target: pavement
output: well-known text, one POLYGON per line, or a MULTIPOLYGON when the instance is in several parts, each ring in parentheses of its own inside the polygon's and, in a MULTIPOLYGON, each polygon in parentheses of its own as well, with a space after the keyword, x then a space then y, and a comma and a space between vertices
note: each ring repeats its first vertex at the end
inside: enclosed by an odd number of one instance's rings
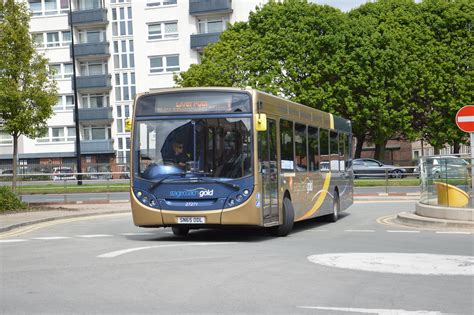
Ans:
MULTIPOLYGON (((40 211, 17 212, 0 214, 0 233, 9 231, 20 228, 45 222, 82 217, 102 215, 106 215, 131 212, 130 202, 121 200, 119 201, 103 201, 85 202, 81 201, 65 203, 45 203, 35 205, 40 211)), ((468 231, 474 232, 474 222, 458 222, 451 220, 435 219, 419 216, 414 213, 401 213, 393 216, 393 219, 388 221, 389 224, 404 225, 408 227, 417 227, 438 229, 443 227, 451 230, 468 231)), ((354 200, 361 202, 386 202, 404 200, 411 200, 415 201, 419 200, 419 193, 375 193, 371 194, 356 194, 354 200)))

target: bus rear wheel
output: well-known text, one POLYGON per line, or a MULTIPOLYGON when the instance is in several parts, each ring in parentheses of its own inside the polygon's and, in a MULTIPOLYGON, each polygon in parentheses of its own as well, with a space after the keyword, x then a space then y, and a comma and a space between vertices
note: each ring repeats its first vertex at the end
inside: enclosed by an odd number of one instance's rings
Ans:
POLYGON ((280 226, 271 227, 269 230, 272 235, 281 237, 286 236, 290 233, 293 227, 294 221, 294 208, 293 208, 291 200, 289 198, 285 197, 283 200, 283 222, 280 226))
POLYGON ((174 235, 179 236, 187 236, 189 232, 189 228, 181 227, 172 227, 172 231, 174 235))

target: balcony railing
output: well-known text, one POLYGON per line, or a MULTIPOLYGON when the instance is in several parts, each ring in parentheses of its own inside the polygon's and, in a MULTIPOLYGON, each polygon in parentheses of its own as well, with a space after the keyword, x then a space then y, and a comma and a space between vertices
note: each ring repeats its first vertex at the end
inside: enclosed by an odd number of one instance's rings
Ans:
POLYGON ((77 84, 77 89, 80 90, 107 90, 111 89, 111 75, 107 74, 106 74, 101 75, 81 76, 76 77, 77 84))
POLYGON ((82 140, 81 143, 81 154, 95 154, 114 153, 113 143, 113 139, 108 139, 104 140, 82 140))
POLYGON ((106 57, 110 56, 109 49, 109 42, 99 42, 95 43, 75 44, 74 47, 74 53, 76 58, 82 60, 90 58, 91 59, 95 59, 99 57, 106 57))
POLYGON ((82 122, 99 121, 109 121, 113 120, 112 112, 112 108, 110 107, 106 107, 102 108, 79 108, 79 120, 82 122))
MULTIPOLYGON (((107 9, 103 9, 99 8, 99 9, 84 10, 76 11, 72 12, 72 21, 73 25, 87 25, 85 24, 97 25, 108 24, 107 17, 107 9)), ((69 24, 72 22, 69 20, 69 24)))
POLYGON ((228 13, 232 12, 232 0, 189 0, 189 9, 190 15, 199 15, 211 13, 228 13))
POLYGON ((191 34, 191 48, 194 49, 201 49, 208 45, 210 43, 214 43, 218 41, 220 36, 221 32, 216 33, 195 34, 191 34))

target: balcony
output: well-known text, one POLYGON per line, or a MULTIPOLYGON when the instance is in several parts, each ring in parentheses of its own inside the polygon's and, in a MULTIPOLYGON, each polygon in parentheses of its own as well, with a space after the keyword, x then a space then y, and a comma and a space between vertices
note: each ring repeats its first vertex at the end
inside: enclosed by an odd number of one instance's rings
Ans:
POLYGON ((197 16, 197 15, 201 15, 217 13, 232 13, 232 0, 189 0, 189 14, 197 16))
MULTIPOLYGON (((72 12, 72 22, 74 26, 96 26, 108 24, 107 15, 107 9, 98 8, 98 9, 81 10, 72 12)), ((71 17, 69 20, 69 24, 71 24, 71 17)))
POLYGON ((101 75, 79 76, 76 78, 77 84, 77 90, 81 91, 82 93, 87 92, 96 92, 107 91, 111 89, 111 75, 107 74, 101 75))
MULTIPOLYGON (((105 59, 110 56, 109 47, 109 42, 96 42, 97 43, 74 44, 74 50, 75 58, 78 60, 91 60, 95 59, 96 60, 101 58, 105 59)), ((72 50, 71 52, 71 58, 72 56, 72 50)))
POLYGON ((81 154, 102 154, 113 153, 115 152, 113 146, 113 140, 111 139, 107 139, 103 140, 82 140, 81 143, 81 154))
POLYGON ((210 43, 214 43, 218 41, 221 34, 221 31, 216 33, 192 34, 191 37, 191 49, 201 50, 202 49, 210 43))
POLYGON ((87 123, 96 122, 109 122, 113 120, 112 112, 112 108, 110 107, 105 107, 101 108, 79 108, 79 118, 80 122, 89 122, 87 123))

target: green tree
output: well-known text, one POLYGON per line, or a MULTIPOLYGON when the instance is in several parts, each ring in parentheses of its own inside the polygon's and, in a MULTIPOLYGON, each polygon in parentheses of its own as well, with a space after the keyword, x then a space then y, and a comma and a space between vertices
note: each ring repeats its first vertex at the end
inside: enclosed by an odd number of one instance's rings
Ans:
POLYGON ((434 146, 436 152, 448 143, 454 146, 454 151, 458 154, 460 143, 467 141, 467 134, 459 130, 455 123, 455 114, 462 106, 474 104, 474 2, 467 0, 426 0, 419 4, 421 10, 420 19, 425 26, 426 34, 426 39, 422 48, 419 52, 420 58, 424 61, 411 97, 418 103, 422 113, 414 123, 422 138, 434 146))
POLYGON ((25 3, 19 3, 12 0, 0 1, 0 125, 0 129, 10 134, 13 138, 13 170, 12 191, 16 190, 18 150, 18 140, 21 134, 31 138, 41 136, 47 129, 47 119, 53 115, 52 107, 57 99, 57 90, 56 83, 50 79, 51 75, 48 65, 48 60, 36 52, 34 43, 29 33, 29 27, 30 13, 25 3))
POLYGON ((412 123, 414 119, 414 112, 418 112, 417 103, 410 100, 411 91, 416 78, 414 74, 419 66, 419 60, 412 54, 419 49, 419 34, 423 32, 423 27, 417 26, 418 9, 413 0, 384 0, 360 6, 349 13, 344 60, 340 66, 341 79, 338 84, 338 99, 341 104, 350 104, 345 107, 355 110, 346 114, 353 122, 354 135, 357 139, 356 158, 361 153, 363 141, 368 140, 375 143, 375 158, 383 160, 385 147, 388 140, 395 137, 414 139, 417 135, 412 123))

